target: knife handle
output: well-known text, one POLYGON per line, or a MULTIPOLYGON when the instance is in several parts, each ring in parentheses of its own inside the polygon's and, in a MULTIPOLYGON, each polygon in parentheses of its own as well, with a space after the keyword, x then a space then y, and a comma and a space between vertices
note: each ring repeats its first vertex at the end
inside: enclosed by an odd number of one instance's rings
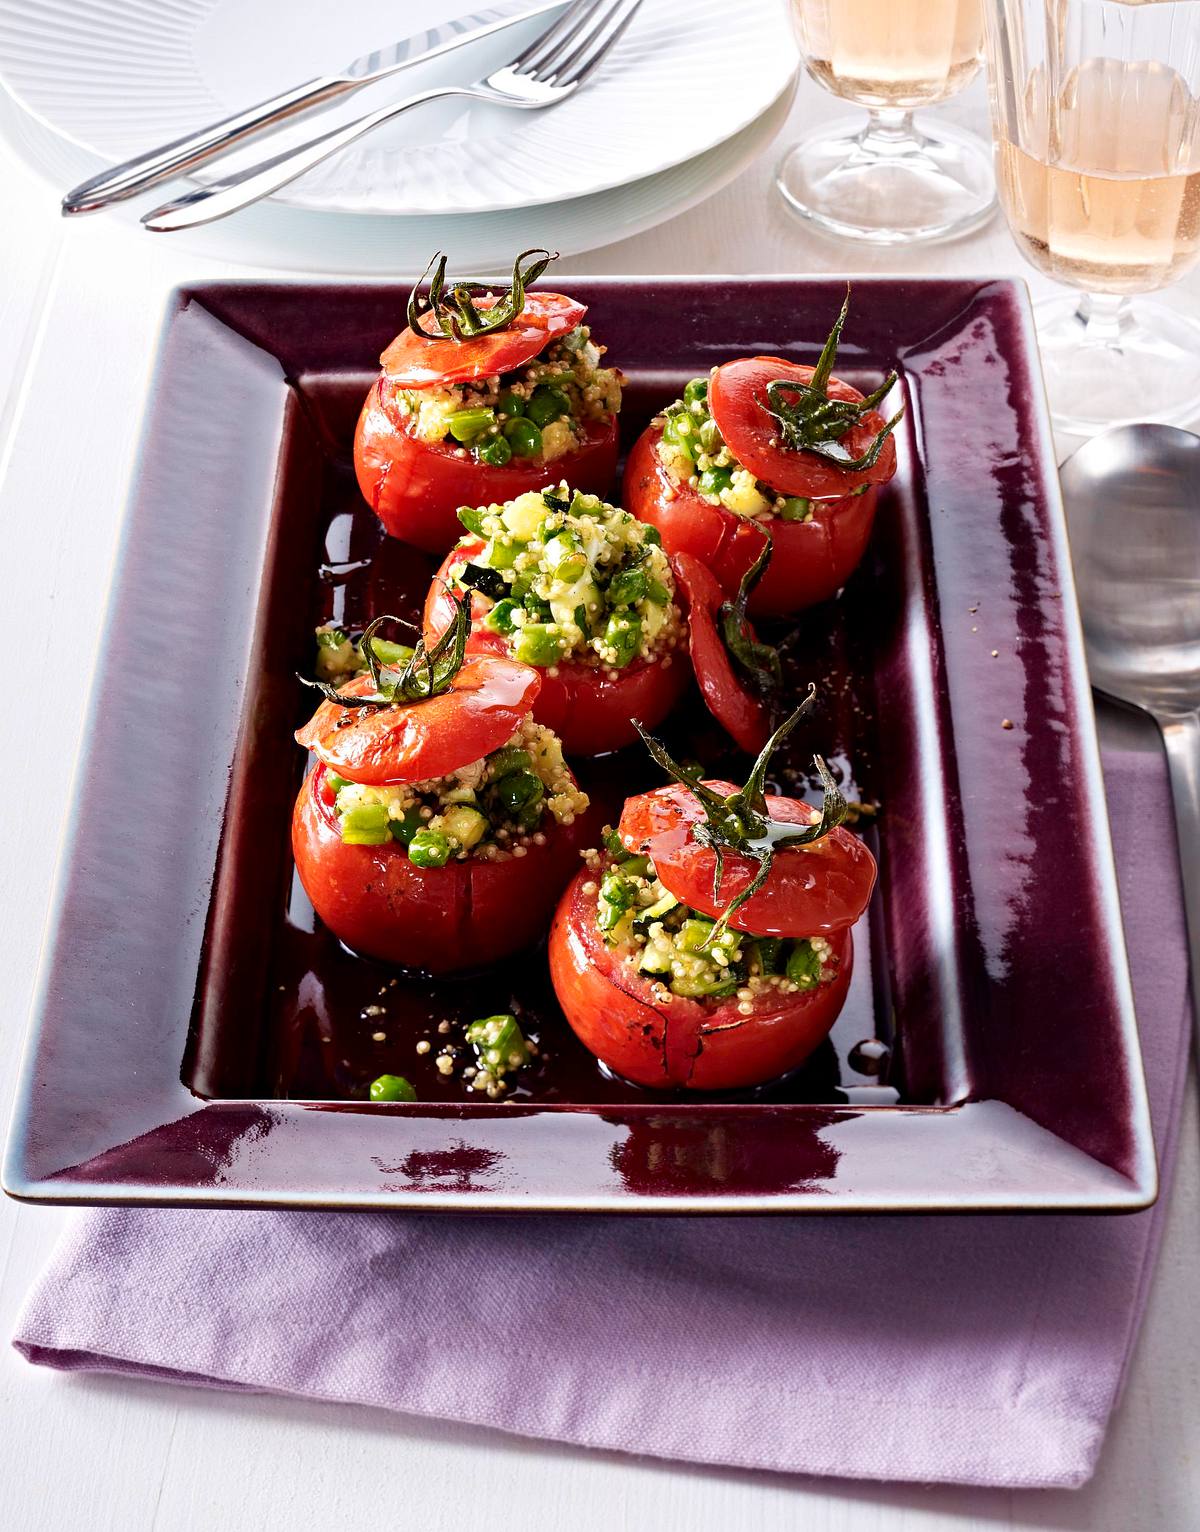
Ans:
POLYGON ((61 201, 64 216, 96 211, 116 201, 124 200, 217 156, 251 134, 359 88, 366 80, 341 76, 318 77, 178 140, 103 171, 68 192, 61 201))

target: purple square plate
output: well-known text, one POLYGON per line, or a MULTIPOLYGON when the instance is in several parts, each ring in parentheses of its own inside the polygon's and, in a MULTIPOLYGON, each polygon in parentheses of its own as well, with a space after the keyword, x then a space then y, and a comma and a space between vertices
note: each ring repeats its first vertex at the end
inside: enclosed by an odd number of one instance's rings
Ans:
MULTIPOLYGON (((866 384, 895 364, 908 399, 898 460, 867 559, 838 601, 805 617, 788 647, 793 682, 818 681, 826 705, 803 746, 830 754, 854 793, 882 805, 867 830, 881 863, 880 887, 858 934, 854 986, 829 1043, 793 1078, 739 1098, 655 1098, 603 1076, 555 1012, 541 956, 462 984, 399 977, 350 957, 321 930, 292 874, 287 824, 303 761, 289 736, 308 705, 293 676, 310 665, 314 622, 361 619, 418 597, 431 569, 425 557, 383 538, 353 485, 348 443, 374 360, 402 320, 404 294, 397 286, 219 283, 180 289, 171 298, 118 581, 91 709, 89 740, 5 1169, 6 1190, 28 1200, 496 1211, 759 1212, 1142 1208, 1156 1196, 1156 1172, 1082 646, 1027 296, 1013 281, 860 278, 838 371, 866 384), (517 1000, 542 1041, 544 1063, 516 1100, 468 1100, 413 1043, 517 1000), (412 1077, 421 1101, 380 1107, 363 1099, 368 1080, 389 1069, 412 1077)), ((844 291, 831 279, 572 280, 596 332, 628 375, 625 440, 691 376, 732 355, 769 351, 812 361, 844 291)), ((654 779, 628 751, 600 773, 627 790, 654 779)))

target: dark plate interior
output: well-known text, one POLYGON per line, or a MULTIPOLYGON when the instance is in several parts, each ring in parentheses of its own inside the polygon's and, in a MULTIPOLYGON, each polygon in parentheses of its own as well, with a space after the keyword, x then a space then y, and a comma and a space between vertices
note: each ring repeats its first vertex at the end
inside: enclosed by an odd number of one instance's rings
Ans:
MULTIPOLYGON (((899 365, 910 409, 898 435, 900 459, 867 559, 839 600, 781 628, 795 693, 815 680, 823 705, 780 763, 779 784, 803 792, 813 749, 830 756, 849 795, 881 807, 863 828, 880 860, 881 886, 858 932, 852 994, 828 1044, 795 1076, 738 1099, 660 1098, 606 1077, 563 1023, 538 952, 483 975, 434 983, 349 956, 318 924, 292 872, 287 826, 304 759, 289 737, 312 703, 294 676, 312 665, 312 626, 328 617, 358 626, 380 611, 415 612, 432 568, 426 556, 383 538, 355 487, 348 448, 368 369, 403 312, 398 289, 218 284, 180 294, 168 330, 141 480, 95 713, 84 801, 7 1185, 21 1195, 472 1206, 1136 1206, 1152 1194, 1153 1167, 1085 678, 1068 601, 1061 521, 1021 293, 1011 283, 860 281, 839 371, 864 385, 899 365), (414 1045, 516 1001, 545 1055, 513 1104, 476 1102, 414 1045), (158 727, 106 696, 156 620, 169 623, 185 656, 160 682, 158 727), (85 1012, 113 1043, 83 1118, 73 1118, 85 1012), (368 1082, 387 1069, 410 1077, 422 1101, 385 1111, 362 1102, 368 1082), (138 814, 89 822, 87 798, 117 780, 138 814), (68 1084, 65 1095, 45 1091, 51 1065, 68 1084)), ((625 444, 684 381, 730 353, 769 351, 812 360, 842 294, 837 283, 795 281, 670 284, 577 281, 596 332, 628 375, 625 444)), ((697 703, 670 723, 671 743, 727 775, 744 769, 697 703)), ((589 767, 584 781, 606 803, 659 780, 640 750, 589 767)))

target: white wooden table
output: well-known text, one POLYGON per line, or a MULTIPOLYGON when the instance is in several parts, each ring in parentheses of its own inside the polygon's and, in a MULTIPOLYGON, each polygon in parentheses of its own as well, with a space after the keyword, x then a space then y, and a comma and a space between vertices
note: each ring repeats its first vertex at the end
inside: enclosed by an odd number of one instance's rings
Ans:
MULTIPOLYGON (((963 1528, 1086 1529, 1090 1532, 1188 1532, 1200 1525, 1200 1130, 1192 1087, 1164 1249, 1137 1358, 1096 1479, 1078 1494, 927 1489, 771 1477, 602 1454, 379 1412, 106 1379, 54 1377, 0 1351, 0 1525, 14 1532, 214 1532, 286 1525, 298 1532, 391 1524, 447 1532, 502 1526, 593 1532, 804 1528, 806 1532, 959 1532, 963 1528)), ((173 282, 236 272, 101 218, 65 225, 57 215, 57 194, 0 150, 0 513, 7 667, 15 693, 3 713, 20 730, 2 744, 7 768, 0 840, 0 1112, 6 1121, 75 758, 91 648, 100 627, 164 295, 173 282)), ((873 256, 807 235, 768 191, 775 148, 714 199, 647 234, 561 264, 562 273, 820 271, 1025 272, 1000 222, 955 247, 873 256)), ((0 1334, 10 1335, 17 1310, 70 1214, 0 1201, 0 1334)), ((825 98, 806 82, 796 104, 792 126, 830 111, 825 98)), ((974 87, 954 114, 981 124, 980 90, 974 87)), ((1200 284, 1194 280, 1175 293, 1180 305, 1200 312, 1200 284)))

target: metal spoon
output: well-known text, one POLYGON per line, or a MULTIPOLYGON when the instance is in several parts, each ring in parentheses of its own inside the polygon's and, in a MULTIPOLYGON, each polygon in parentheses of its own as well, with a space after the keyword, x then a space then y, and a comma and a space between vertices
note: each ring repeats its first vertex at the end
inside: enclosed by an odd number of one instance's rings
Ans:
POLYGON ((1110 430, 1089 440, 1062 466, 1061 475, 1090 675, 1096 688, 1153 716, 1163 733, 1173 794, 1187 922, 1193 999, 1200 1002, 1200 436, 1164 424, 1134 424, 1110 430))

